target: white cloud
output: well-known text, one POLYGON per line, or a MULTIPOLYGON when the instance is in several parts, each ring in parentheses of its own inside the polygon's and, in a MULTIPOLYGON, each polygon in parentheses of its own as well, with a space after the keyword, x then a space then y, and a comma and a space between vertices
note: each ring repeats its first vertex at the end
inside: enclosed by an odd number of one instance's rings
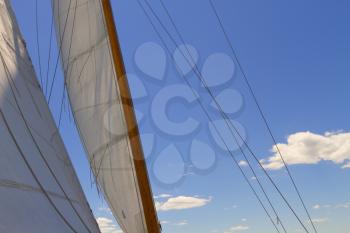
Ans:
POLYGON ((316 218, 311 220, 313 221, 311 222, 320 224, 323 223, 328 222, 328 219, 326 218, 316 218))
POLYGON ((208 198, 208 199, 196 197, 184 196, 179 196, 177 197, 173 197, 168 199, 164 202, 155 201, 156 208, 159 212, 160 211, 181 210, 201 207, 207 205, 212 199, 213 198, 208 198))
POLYGON ((105 212, 109 214, 112 214, 111 209, 107 207, 100 207, 97 209, 101 212, 105 212))
POLYGON ((161 223, 159 224, 165 225, 171 223, 168 221, 164 220, 159 222, 161 223))
POLYGON ((330 209, 328 208, 337 209, 341 208, 346 209, 350 209, 350 202, 346 202, 348 203, 332 204, 333 205, 327 204, 322 205, 318 204, 315 204, 313 207, 313 209, 318 210, 323 209, 327 209, 325 208, 330 209))
POLYGON ((172 195, 168 194, 160 194, 155 196, 154 195, 154 199, 167 198, 172 197, 172 195))
POLYGON ((238 205, 231 205, 233 206, 225 207, 224 210, 226 210, 234 209, 238 208, 238 205))
POLYGON ((230 228, 231 229, 225 231, 224 233, 234 233, 239 232, 246 231, 250 229, 250 227, 246 225, 236 225, 238 226, 234 226, 230 228))
POLYGON ((244 167, 248 166, 248 165, 247 161, 243 160, 239 161, 239 166, 244 167))
MULTIPOLYGON (((287 164, 316 164, 322 161, 331 161, 337 164, 343 164, 342 168, 350 168, 350 133, 346 133, 340 131, 336 132, 326 132, 324 135, 316 134, 309 132, 299 132, 288 136, 286 144, 277 144, 287 164)), ((270 169, 279 169, 283 167, 283 163, 280 158, 276 146, 272 148, 273 155, 262 161, 265 168, 270 169)))
POLYGON ((188 221, 187 220, 183 220, 178 222, 175 222, 167 221, 166 220, 164 221, 159 222, 162 224, 160 225, 168 225, 181 227, 182 226, 188 225, 188 221))
POLYGON ((350 207, 350 202, 346 203, 336 205, 336 208, 342 208, 349 209, 350 207))
POLYGON ((332 208, 332 205, 327 204, 323 205, 319 204, 315 204, 313 207, 313 209, 317 210, 327 208, 332 208))
POLYGON ((98 224, 101 231, 101 233, 123 233, 123 231, 117 228, 117 227, 111 219, 103 217, 97 217, 96 220, 98 224))
POLYGON ((188 225, 188 224, 187 220, 184 220, 177 223, 172 224, 175 226, 183 226, 188 225))

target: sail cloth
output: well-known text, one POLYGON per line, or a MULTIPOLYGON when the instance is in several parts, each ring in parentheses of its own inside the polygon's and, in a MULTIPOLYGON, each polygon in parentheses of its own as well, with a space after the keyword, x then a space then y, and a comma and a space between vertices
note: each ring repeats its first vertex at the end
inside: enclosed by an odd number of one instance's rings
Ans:
POLYGON ((31 61, 28 55, 12 10, 9 0, 0 0, 0 232, 13 233, 36 233, 40 232, 61 233, 100 233, 99 229, 87 202, 54 121, 36 78, 31 61))
POLYGON ((116 80, 116 76, 103 12, 101 0, 54 0, 53 8, 55 13, 56 29, 61 50, 62 64, 65 75, 65 81, 74 117, 89 159, 96 181, 119 224, 125 233, 147 233, 144 213, 134 165, 126 123, 116 80))

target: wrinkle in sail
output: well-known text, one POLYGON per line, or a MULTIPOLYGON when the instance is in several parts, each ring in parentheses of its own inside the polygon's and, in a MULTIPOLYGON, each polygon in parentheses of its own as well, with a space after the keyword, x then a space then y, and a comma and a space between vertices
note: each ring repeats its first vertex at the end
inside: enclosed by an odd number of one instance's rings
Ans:
POLYGON ((74 118, 90 164, 95 180, 123 231, 127 233, 147 233, 144 212, 141 200, 128 133, 115 71, 107 34, 102 7, 100 0, 62 0, 54 0, 55 17, 57 36, 61 42, 62 67, 71 72, 66 72, 66 86, 74 118), (64 36, 60 29, 65 25, 64 17, 72 6, 77 6, 75 18, 68 17, 66 33, 64 36))
POLYGON ((86 200, 59 133, 49 140, 53 134, 58 131, 36 77, 32 65, 8 0, 0 0, 0 132, 0 199, 5 201, 0 201, 0 232, 16 233, 21 232, 35 233, 39 232, 62 233, 68 232, 91 233, 100 233, 99 229, 86 200))

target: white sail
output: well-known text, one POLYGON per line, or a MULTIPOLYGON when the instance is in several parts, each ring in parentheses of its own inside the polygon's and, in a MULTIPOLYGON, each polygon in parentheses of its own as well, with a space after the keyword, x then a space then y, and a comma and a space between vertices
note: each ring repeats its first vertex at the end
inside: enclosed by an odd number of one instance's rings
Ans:
POLYGON ((147 233, 144 213, 133 160, 130 143, 128 136, 126 122, 121 104, 121 98, 118 92, 118 88, 111 50, 106 28, 101 0, 54 0, 54 8, 56 23, 56 28, 61 49, 63 65, 72 110, 96 180, 118 222, 125 233, 147 233))
POLYGON ((37 80, 23 40, 11 8, 9 0, 0 0, 0 232, 13 233, 71 233, 96 233, 100 232, 83 192, 56 126, 37 80))

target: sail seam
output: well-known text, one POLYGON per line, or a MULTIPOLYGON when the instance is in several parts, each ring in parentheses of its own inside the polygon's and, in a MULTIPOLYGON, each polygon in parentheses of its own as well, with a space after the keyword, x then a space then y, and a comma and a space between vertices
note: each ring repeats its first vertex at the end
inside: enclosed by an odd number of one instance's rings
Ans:
POLYGON ((8 123, 2 110, 1 108, 0 110, 0 114, 6 126, 7 130, 11 137, 14 143, 20 154, 28 169, 32 175, 34 179, 39 186, 48 201, 54 209, 55 211, 60 217, 63 221, 74 233, 78 233, 63 215, 59 210, 58 208, 49 195, 45 190, 43 186, 40 182, 34 171, 30 165, 24 154, 17 141, 8 123))
POLYGON ((46 190, 43 190, 38 187, 35 187, 31 185, 5 179, 0 179, 0 187, 4 187, 22 190, 23 191, 29 191, 38 193, 42 193, 46 192, 47 193, 51 196, 57 197, 64 200, 71 201, 77 204, 81 205, 82 204, 78 201, 73 199, 67 198, 65 196, 55 192, 46 190))
MULTIPOLYGON (((20 115, 26 127, 29 134, 32 139, 34 144, 38 151, 40 156, 48 169, 49 169, 50 173, 56 182, 56 183, 68 200, 70 200, 70 199, 59 181, 57 177, 50 166, 47 160, 43 154, 39 146, 37 141, 33 135, 21 109, 16 96, 14 92, 13 91, 11 83, 9 83, 10 88, 13 93, 12 93, 16 104, 18 108, 20 115)), ((91 231, 87 226, 74 206, 71 202, 69 202, 73 210, 81 222, 88 232, 92 232, 91 231)), ((9 80, 13 79, 11 77, 10 71, 7 68, 7 66, 4 60, 2 53, 0 53, 0 54, 2 61, 6 74, 7 79, 9 80)), ((43 190, 44 192, 44 187, 43 190)))

